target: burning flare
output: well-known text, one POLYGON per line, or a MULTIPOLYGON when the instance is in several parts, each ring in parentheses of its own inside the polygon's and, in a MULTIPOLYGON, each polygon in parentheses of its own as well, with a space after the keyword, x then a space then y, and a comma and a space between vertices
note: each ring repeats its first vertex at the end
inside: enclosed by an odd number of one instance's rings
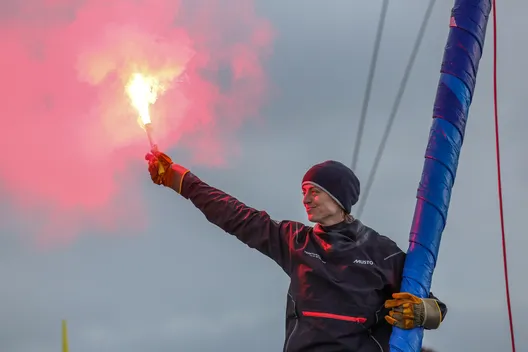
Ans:
POLYGON ((140 73, 134 73, 126 86, 126 91, 134 108, 138 111, 139 117, 138 121, 143 129, 147 125, 151 123, 151 119, 149 111, 149 106, 154 103, 157 99, 158 94, 163 88, 159 81, 154 77, 150 76, 146 76, 140 73))

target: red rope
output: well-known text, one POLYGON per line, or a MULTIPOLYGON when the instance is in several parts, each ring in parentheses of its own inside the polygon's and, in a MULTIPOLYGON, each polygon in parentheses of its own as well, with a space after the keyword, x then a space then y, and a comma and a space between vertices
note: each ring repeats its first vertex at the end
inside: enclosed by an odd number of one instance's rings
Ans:
POLYGON ((510 331, 512 352, 516 352, 515 343, 514 330, 510 297, 507 260, 506 239, 505 232, 502 187, 500 153, 499 133, 498 112, 498 99, 497 76, 497 25, 495 0, 492 1, 493 33, 494 40, 493 53, 493 77, 494 111, 495 129, 496 151, 497 172, 498 190, 500 217, 502 240, 503 260, 505 280, 506 297, 510 331))

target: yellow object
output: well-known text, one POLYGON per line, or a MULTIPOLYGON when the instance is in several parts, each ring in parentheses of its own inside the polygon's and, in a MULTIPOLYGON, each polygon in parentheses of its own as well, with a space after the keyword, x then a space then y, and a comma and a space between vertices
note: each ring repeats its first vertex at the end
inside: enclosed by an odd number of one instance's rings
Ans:
POLYGON ((426 298, 422 299, 416 296, 406 292, 392 293, 393 299, 386 300, 384 307, 390 309, 389 315, 385 316, 385 320, 390 324, 398 327, 402 329, 412 329, 418 327, 423 327, 428 330, 437 329, 440 325, 442 321, 442 313, 439 305, 436 299, 430 298, 426 298))
POLYGON ((62 352, 69 352, 68 340, 67 329, 67 324, 66 320, 62 320, 62 352))

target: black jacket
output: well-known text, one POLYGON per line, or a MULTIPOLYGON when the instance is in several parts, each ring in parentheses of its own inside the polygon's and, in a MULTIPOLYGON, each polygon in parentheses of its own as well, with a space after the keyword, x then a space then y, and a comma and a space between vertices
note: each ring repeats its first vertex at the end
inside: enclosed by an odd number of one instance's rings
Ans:
MULTIPOLYGON (((345 222, 326 228, 320 226, 310 227, 294 221, 275 222, 266 212, 250 208, 233 197, 205 183, 192 173, 186 173, 182 184, 181 195, 190 200, 205 215, 208 220, 250 247, 259 251, 274 260, 291 279, 287 300, 285 352, 351 352, 378 352, 389 351, 388 344, 392 328, 383 318, 387 312, 383 306, 392 293, 399 291, 405 257, 405 253, 390 239, 379 234, 359 221, 345 222)), ((448 309, 440 302, 444 317, 448 309)))

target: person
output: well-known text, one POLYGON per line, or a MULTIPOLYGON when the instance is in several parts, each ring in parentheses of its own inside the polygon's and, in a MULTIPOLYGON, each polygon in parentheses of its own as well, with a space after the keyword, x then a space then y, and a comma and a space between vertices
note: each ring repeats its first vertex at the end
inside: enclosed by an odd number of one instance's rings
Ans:
POLYGON ((438 329, 447 312, 447 306, 432 295, 424 299, 399 291, 405 257, 405 253, 390 239, 381 235, 352 217, 351 208, 357 202, 361 184, 351 169, 336 161, 327 161, 313 166, 304 175, 301 185, 303 201, 309 221, 316 224, 312 227, 295 221, 276 221, 266 212, 249 207, 234 197, 206 183, 188 169, 173 162, 166 154, 154 150, 146 155, 150 177, 154 183, 170 188, 183 197, 191 201, 205 216, 207 220, 252 248, 274 260, 290 278, 286 307, 286 332, 283 352, 338 352, 345 351, 372 352, 389 351, 389 341, 393 325, 408 330, 419 326, 428 329, 438 329))

